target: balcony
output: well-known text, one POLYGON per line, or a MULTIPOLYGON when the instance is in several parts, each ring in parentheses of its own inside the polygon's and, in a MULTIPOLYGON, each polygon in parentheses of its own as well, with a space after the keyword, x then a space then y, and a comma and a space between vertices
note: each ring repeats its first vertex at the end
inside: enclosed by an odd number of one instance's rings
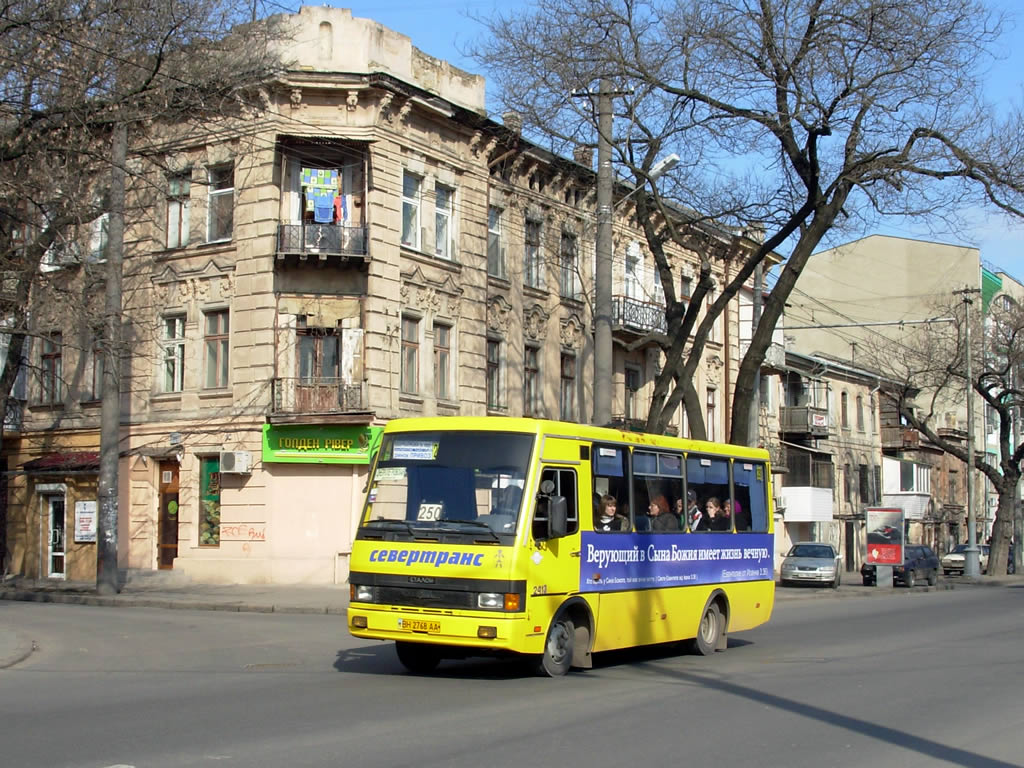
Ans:
POLYGON ((652 332, 665 333, 667 329, 664 305, 619 295, 612 297, 612 328, 614 333, 630 341, 652 332))
POLYGON ((289 255, 314 256, 325 259, 329 256, 364 259, 368 255, 367 236, 367 228, 362 226, 346 226, 328 223, 304 223, 300 224, 279 224, 278 233, 277 255, 280 260, 289 255))
POLYGON ((299 416, 366 413, 367 403, 362 384, 348 382, 339 378, 304 379, 296 378, 273 378, 272 383, 272 415, 299 416))
POLYGON ((789 406, 780 408, 779 416, 780 420, 780 432, 786 435, 796 435, 819 438, 829 437, 829 418, 827 409, 804 406, 789 406))
POLYGON ((16 399, 13 396, 8 399, 7 406, 7 411, 3 423, 3 430, 5 434, 9 434, 20 433, 22 428, 24 416, 24 403, 16 399))
POLYGON ((881 427, 881 434, 882 450, 891 450, 914 449, 919 447, 920 443, 920 433, 915 429, 909 427, 899 426, 893 427, 881 427))

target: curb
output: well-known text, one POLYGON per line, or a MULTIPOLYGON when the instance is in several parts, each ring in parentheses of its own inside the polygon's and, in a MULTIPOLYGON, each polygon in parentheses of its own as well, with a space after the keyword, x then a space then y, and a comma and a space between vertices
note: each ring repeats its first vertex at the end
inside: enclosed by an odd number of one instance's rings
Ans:
POLYGON ((2 589, 0 593, 0 600, 8 600, 12 601, 129 608, 136 607, 234 612, 325 615, 344 615, 348 609, 344 606, 300 606, 281 604, 230 602, 206 602, 189 598, 177 599, 162 597, 150 597, 130 595, 102 596, 89 594, 2 589))

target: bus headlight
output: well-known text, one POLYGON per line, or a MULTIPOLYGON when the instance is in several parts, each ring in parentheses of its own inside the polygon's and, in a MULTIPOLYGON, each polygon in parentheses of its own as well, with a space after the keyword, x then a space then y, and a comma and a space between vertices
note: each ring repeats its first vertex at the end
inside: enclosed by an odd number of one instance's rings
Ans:
POLYGON ((482 609, 491 610, 502 610, 504 607, 504 595, 501 593, 479 593, 477 599, 478 607, 482 609))
POLYGON ((519 593, 479 593, 477 597, 477 603, 479 608, 486 610, 493 610, 511 612, 518 612, 521 608, 521 599, 519 593))
POLYGON ((352 585, 350 599, 355 602, 374 602, 374 590, 372 586, 360 585, 352 585))

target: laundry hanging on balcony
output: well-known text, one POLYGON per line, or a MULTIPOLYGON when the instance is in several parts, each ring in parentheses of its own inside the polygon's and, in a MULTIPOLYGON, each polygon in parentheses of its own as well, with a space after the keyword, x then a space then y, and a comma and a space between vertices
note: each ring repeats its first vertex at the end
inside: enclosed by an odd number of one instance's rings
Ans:
POLYGON ((335 221, 336 205, 336 200, 338 193, 339 170, 335 169, 319 169, 302 167, 301 172, 301 183, 306 199, 306 210, 312 212, 314 220, 318 223, 331 223, 335 221))

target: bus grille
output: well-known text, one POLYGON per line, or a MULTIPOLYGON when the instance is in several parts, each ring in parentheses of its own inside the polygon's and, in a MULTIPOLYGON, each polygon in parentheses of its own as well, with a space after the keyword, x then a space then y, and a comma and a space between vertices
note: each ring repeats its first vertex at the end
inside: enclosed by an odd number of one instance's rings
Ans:
POLYGON ((429 589, 413 587, 400 587, 384 586, 378 588, 378 601, 383 604, 413 606, 424 606, 442 608, 475 608, 474 593, 464 591, 429 589))

